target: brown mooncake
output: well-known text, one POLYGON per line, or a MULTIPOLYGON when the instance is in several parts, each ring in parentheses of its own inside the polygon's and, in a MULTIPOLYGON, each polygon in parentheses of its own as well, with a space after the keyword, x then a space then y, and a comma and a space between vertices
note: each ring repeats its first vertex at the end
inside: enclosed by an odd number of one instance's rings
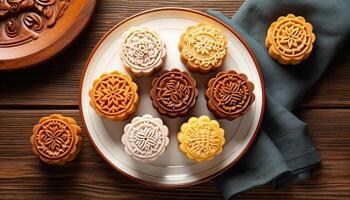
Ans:
POLYGON ((279 17, 277 21, 272 23, 268 30, 265 44, 268 49, 270 55, 280 63, 283 64, 290 64, 297 65, 303 60, 307 59, 311 54, 316 37, 313 31, 313 26, 309 23, 301 16, 296 16, 292 14, 288 14, 287 16, 283 16, 279 17))
POLYGON ((62 165, 68 161, 73 160, 79 152, 81 148, 82 140, 81 133, 81 129, 73 118, 67 117, 58 114, 54 114, 47 117, 42 117, 39 121, 39 123, 34 126, 32 135, 30 141, 33 147, 32 148, 33 152, 44 162, 48 164, 53 164, 62 165))
POLYGON ((152 102, 153 107, 161 114, 170 117, 184 116, 195 106, 196 100, 198 96, 198 90, 196 87, 196 82, 188 72, 183 72, 178 69, 172 69, 171 71, 165 70, 162 74, 152 80, 152 87, 150 95, 152 102))
POLYGON ((93 82, 93 86, 89 92, 90 100, 90 104, 95 110, 97 114, 108 119, 113 120, 124 120, 136 112, 137 106, 139 102, 139 97, 137 92, 138 88, 137 84, 133 82, 130 76, 117 71, 114 71, 110 73, 104 73, 97 79, 93 82))
POLYGON ((179 46, 180 53, 182 62, 186 65, 188 69, 192 72, 208 73, 209 71, 214 70, 222 66, 225 57, 227 53, 227 39, 218 28, 212 25, 201 23, 197 25, 188 27, 185 33, 183 33, 180 39, 179 46))
POLYGON ((255 96, 253 92, 254 86, 252 82, 250 82, 245 74, 238 74, 236 71, 232 70, 227 72, 220 72, 213 78, 208 82, 207 89, 205 93, 205 96, 207 100, 207 106, 210 111, 212 111, 215 116, 220 119, 225 119, 232 120, 245 114, 250 106, 255 100, 255 96))

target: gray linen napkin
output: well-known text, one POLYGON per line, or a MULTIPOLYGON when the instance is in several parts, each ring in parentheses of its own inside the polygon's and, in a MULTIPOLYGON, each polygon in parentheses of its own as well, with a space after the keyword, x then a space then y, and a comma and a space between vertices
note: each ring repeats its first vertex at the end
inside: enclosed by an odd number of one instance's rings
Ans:
POLYGON ((350 31, 350 0, 293 0, 247 0, 231 20, 219 12, 209 10, 208 13, 220 19, 238 31, 245 39, 252 49, 260 65, 264 78, 266 90, 266 110, 262 129, 252 147, 242 159, 230 170, 214 180, 226 199, 229 199, 240 193, 256 186, 272 182, 274 189, 309 177, 314 168, 320 164, 320 158, 308 133, 307 126, 291 112, 320 77, 335 56, 345 43, 350 31), (266 32, 271 23, 281 16, 285 16, 290 13, 303 16, 313 25, 317 37, 312 55, 298 66, 283 66, 271 58, 265 46, 266 32))

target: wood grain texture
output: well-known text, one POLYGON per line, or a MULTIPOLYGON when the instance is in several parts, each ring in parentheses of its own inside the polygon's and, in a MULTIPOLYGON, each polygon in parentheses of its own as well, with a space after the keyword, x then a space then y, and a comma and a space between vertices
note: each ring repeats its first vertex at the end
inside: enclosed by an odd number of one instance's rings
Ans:
MULTIPOLYGON (((194 187, 172 190, 163 190, 147 188, 128 179, 116 171, 103 160, 92 147, 84 132, 84 141, 83 150, 74 161, 61 167, 48 166, 43 164, 32 154, 29 139, 32 127, 40 117, 54 113, 59 113, 76 118, 81 126, 78 110, 78 95, 80 75, 87 57, 103 34, 123 19, 141 11, 157 7, 170 6, 180 6, 204 11, 208 9, 213 9, 221 11, 228 16, 232 16, 242 4, 243 0, 190 0, 186 1, 180 0, 169 1, 157 0, 98 0, 95 14, 88 28, 73 44, 60 55, 46 63, 24 71, 0 72, 0 199, 151 199, 221 199, 220 194, 211 181, 194 187)), ((268 186, 262 186, 241 195, 238 199, 267 199, 271 200, 290 199, 311 199, 324 200, 333 199, 346 200, 350 199, 350 108, 350 50, 346 49, 337 57, 328 71, 302 104, 300 115, 309 125, 310 131, 322 158, 322 167, 314 175, 313 180, 307 180, 287 188, 275 192, 268 186)))
MULTIPOLYGON (((31 106, 42 107, 59 106, 67 108, 77 107, 80 76, 87 57, 103 34, 123 19, 139 12, 157 7, 172 6, 180 6, 204 11, 208 9, 213 9, 221 11, 228 16, 232 16, 238 9, 243 1, 241 0, 219 0, 221 1, 212 0, 198 1, 194 0, 184 1, 180 0, 170 1, 137 0, 133 1, 123 0, 99 0, 97 4, 95 13, 89 27, 73 45, 60 55, 46 63, 24 71, 0 73, 0 108, 6 108, 22 106, 31 106)), ((345 50, 342 54, 338 56, 320 83, 311 94, 312 98, 308 98, 303 104, 304 107, 322 107, 326 106, 341 107, 350 107, 350 91, 346 88, 349 88, 350 74, 350 50, 345 50)))
MULTIPOLYGON (((79 119, 79 114, 77 110, 0 110, 0 199, 76 199, 80 198, 89 199, 156 199, 160 198, 175 199, 221 199, 220 194, 211 181, 194 187, 172 190, 164 190, 147 188, 128 179, 116 171, 97 155, 95 149, 91 146, 87 137, 84 132, 84 142, 82 151, 74 161, 61 167, 49 166, 42 163, 32 154, 29 139, 32 127, 40 117, 54 113, 59 113, 79 119)), ((350 179, 345 177, 350 177, 350 137, 349 131, 350 110, 340 109, 336 112, 331 109, 316 109, 301 112, 301 116, 309 125, 310 131, 323 160, 321 169, 315 173, 313 179, 302 182, 291 187, 274 192, 269 186, 263 186, 241 195, 238 199, 331 199, 350 199, 350 179)))

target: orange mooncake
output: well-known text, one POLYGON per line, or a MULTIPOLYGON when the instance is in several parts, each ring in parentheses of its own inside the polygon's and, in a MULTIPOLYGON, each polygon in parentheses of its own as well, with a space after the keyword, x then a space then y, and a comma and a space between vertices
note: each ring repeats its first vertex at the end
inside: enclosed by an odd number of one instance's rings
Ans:
POLYGON ((307 59, 310 55, 313 49, 313 44, 315 41, 316 37, 313 31, 313 26, 309 23, 301 16, 296 16, 292 14, 289 14, 286 16, 279 17, 277 21, 272 23, 268 30, 265 44, 268 49, 269 54, 281 64, 290 64, 297 65, 303 60, 307 59))
POLYGON ((225 142, 224 133, 224 129, 222 129, 217 121, 211 119, 207 116, 204 115, 198 118, 196 117, 191 117, 186 123, 182 124, 180 132, 178 132, 177 137, 179 144, 179 149, 188 157, 198 162, 209 160, 213 159, 214 157, 222 152, 222 149, 225 142))
POLYGON ((90 100, 90 104, 95 110, 97 114, 108 119, 113 120, 124 120, 136 112, 137 106, 139 101, 139 97, 137 92, 138 88, 137 84, 133 82, 130 76, 117 71, 114 71, 110 73, 104 73, 97 79, 93 82, 93 86, 89 92, 90 100))
POLYGON ((185 33, 183 33, 180 39, 179 46, 181 57, 182 62, 186 65, 189 71, 194 72, 207 73, 212 70, 214 70, 222 66, 225 57, 227 53, 227 39, 218 28, 212 25, 201 23, 197 25, 188 27, 185 33))
POLYGON ((62 165, 68 161, 73 160, 79 152, 81 148, 82 140, 81 133, 81 129, 73 118, 67 117, 58 114, 54 114, 47 117, 42 117, 39 121, 39 123, 34 126, 32 135, 30 141, 33 147, 32 148, 33 152, 44 162, 48 164, 53 164, 62 165))

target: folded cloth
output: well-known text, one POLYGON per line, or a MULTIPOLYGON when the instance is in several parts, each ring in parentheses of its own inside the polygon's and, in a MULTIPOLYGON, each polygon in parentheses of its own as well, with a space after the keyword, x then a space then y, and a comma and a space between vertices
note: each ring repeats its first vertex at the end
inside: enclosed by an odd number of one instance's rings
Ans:
POLYGON ((228 171, 214 180, 226 200, 242 192, 257 186, 270 182, 276 188, 310 177, 310 173, 320 164, 320 158, 308 133, 306 124, 301 121, 291 112, 298 104, 309 90, 324 72, 329 64, 345 43, 350 33, 350 1, 346 0, 300 0, 296 1, 284 0, 247 0, 231 20, 219 12, 209 10, 208 13, 220 19, 232 27, 242 35, 253 51, 259 63, 264 79, 266 90, 266 109, 262 129, 252 147, 238 163, 228 171), (270 57, 265 46, 265 39, 269 26, 281 16, 285 16, 290 13, 303 17, 313 25, 316 38, 313 51, 310 57, 297 66, 283 66, 270 57))

